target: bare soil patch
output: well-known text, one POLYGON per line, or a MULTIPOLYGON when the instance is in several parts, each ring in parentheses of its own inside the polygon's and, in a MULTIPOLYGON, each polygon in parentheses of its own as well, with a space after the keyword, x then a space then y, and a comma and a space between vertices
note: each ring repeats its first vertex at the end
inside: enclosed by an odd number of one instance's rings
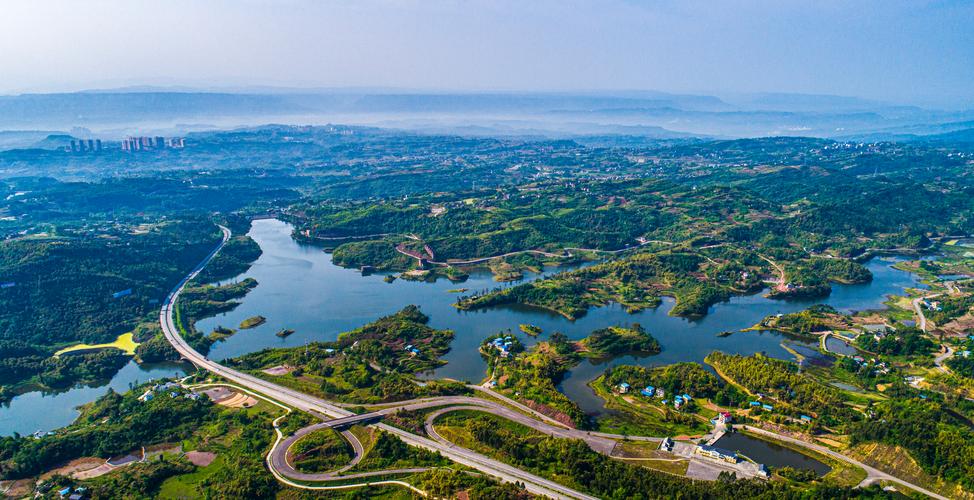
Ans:
POLYGON ((208 389, 204 390, 200 393, 207 396, 212 402, 218 403, 222 400, 226 399, 232 396, 235 392, 225 387, 215 387, 208 389))
POLYGON ((213 452, 197 451, 190 451, 185 455, 188 460, 195 465, 201 467, 205 467, 214 461, 217 455, 213 452))
POLYGON ((251 396, 241 393, 233 393, 233 395, 228 398, 223 399, 215 403, 220 405, 232 408, 248 408, 257 404, 257 400, 251 396))
POLYGON ((43 473, 40 477, 41 480, 45 480, 55 475, 72 476, 77 473, 93 469, 105 463, 105 459, 94 457, 83 457, 72 460, 61 466, 43 473))
POLYGON ((20 498, 30 495, 35 485, 31 479, 19 479, 21 480, 5 481, 0 482, 0 494, 13 498, 20 498))
POLYGON ((88 470, 75 473, 71 475, 72 478, 80 480, 92 479, 108 473, 118 468, 106 463, 104 463, 96 467, 88 470))
POLYGON ((263 370, 262 369, 263 373, 270 375, 275 376, 285 375, 292 372, 295 368, 288 365, 279 365, 263 370))

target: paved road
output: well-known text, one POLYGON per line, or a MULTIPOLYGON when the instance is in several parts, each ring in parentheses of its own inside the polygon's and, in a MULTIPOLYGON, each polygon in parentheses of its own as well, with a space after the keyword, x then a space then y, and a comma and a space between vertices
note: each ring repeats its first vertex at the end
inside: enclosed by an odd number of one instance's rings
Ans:
POLYGON ((435 414, 440 414, 450 411, 455 411, 455 407, 461 406, 468 409, 473 409, 497 415, 540 432, 554 437, 570 439, 580 439, 586 442, 592 449, 608 455, 617 443, 609 438, 591 434, 585 431, 560 426, 537 420, 497 402, 466 396, 445 396, 406 403, 361 415, 366 422, 383 416, 393 414, 401 410, 413 411, 446 406, 435 414))
MULTIPOLYGON (((336 419, 315 424, 301 429, 281 441, 271 452, 268 459, 274 469, 289 479, 304 481, 323 481, 341 479, 349 479, 380 475, 420 472, 426 469, 399 469, 360 474, 340 475, 354 464, 349 465, 339 470, 321 473, 305 473, 296 470, 289 461, 289 449, 300 439, 317 430, 343 425, 359 422, 370 422, 401 410, 414 411, 447 405, 433 414, 427 425, 432 427, 432 418, 444 413, 465 409, 488 412, 516 422, 555 437, 583 440, 595 450, 608 455, 617 444, 614 440, 599 436, 590 435, 586 432, 553 425, 536 420, 496 402, 467 396, 448 396, 404 402, 393 407, 384 408, 367 414, 359 415, 359 419, 350 418, 336 419)), ((465 450, 441 438, 434 432, 427 432, 440 444, 452 450, 465 450)), ((361 450, 357 448, 355 464, 360 460, 361 450)))
MULTIPOLYGON (((220 226, 224 236, 221 243, 188 275, 171 291, 160 312, 160 324, 167 339, 180 354, 196 366, 297 409, 316 415, 321 415, 333 419, 353 416, 353 413, 331 402, 296 391, 223 366, 210 360, 191 347, 181 336, 174 320, 175 305, 185 285, 197 276, 228 240, 231 234, 228 228, 220 226)), ((453 461, 479 470, 507 482, 521 482, 529 492, 558 499, 593 499, 593 497, 458 446, 416 435, 380 422, 375 426, 398 437, 407 444, 437 452, 453 461)), ((759 434, 764 434, 802 446, 853 464, 867 470, 867 481, 887 480, 939 499, 944 497, 897 478, 824 447, 789 437, 758 429, 748 428, 759 434)), ((528 421, 532 427, 541 426, 550 432, 565 433, 573 437, 589 440, 610 435, 592 435, 583 431, 562 428, 535 420, 497 403, 492 403, 499 407, 492 410, 523 423, 528 421), (582 433, 584 437, 572 433, 582 433)), ((475 398, 466 398, 478 402, 477 408, 483 408, 482 400, 475 398)), ((274 466, 278 465, 276 461, 269 460, 274 466)))
MULTIPOLYGON (((918 319, 917 325, 923 332, 927 332, 927 321, 921 304, 925 300, 938 297, 941 294, 936 294, 922 297, 920 297, 913 299, 912 304, 916 315, 918 319)), ((944 364, 946 360, 953 356, 954 350, 949 346, 943 345, 945 352, 935 357, 934 362, 938 369, 943 372, 949 373, 949 369, 944 364)))
MULTIPOLYGON (((373 421, 401 410, 418 410, 443 406, 458 405, 476 406, 478 410, 502 416, 543 433, 553 436, 586 441, 595 451, 611 450, 606 445, 606 440, 622 440, 627 439, 635 441, 660 442, 663 438, 647 436, 635 436, 574 429, 501 394, 481 386, 469 385, 469 388, 483 392, 499 399, 500 403, 486 399, 466 396, 441 396, 407 400, 389 404, 372 405, 366 404, 353 406, 379 407, 378 410, 358 415, 359 419, 352 417, 330 421, 328 424, 341 423, 345 425, 356 420, 373 421)), ((349 402, 342 405, 352 406, 349 402)))
POLYGON ((954 355, 954 350, 949 346, 945 344, 943 347, 945 348, 945 352, 935 357, 935 364, 941 372, 949 373, 949 368, 943 363, 954 355))
POLYGON ((939 500, 949 500, 938 494, 897 478, 889 474, 823 446, 812 443, 762 429, 748 426, 740 426, 744 429, 755 434, 763 435, 798 445, 846 462, 861 468, 867 472, 867 477, 859 484, 866 485, 879 481, 887 481, 894 482, 903 486, 939 500))
POLYGON ((913 308, 918 319, 917 326, 919 329, 925 332, 927 331, 926 318, 922 310, 921 302, 928 297, 918 297, 913 300, 912 303, 913 308))
POLYGON ((763 255, 758 254, 760 258, 768 262, 776 271, 779 277, 778 279, 776 288, 779 286, 783 287, 786 283, 786 274, 784 268, 777 263, 771 259, 763 255))
POLYGON ((303 437, 318 430, 331 428, 328 422, 322 422, 301 429, 279 442, 271 451, 268 458, 271 467, 286 477, 294 480, 319 482, 324 481, 343 480, 399 474, 405 474, 425 472, 429 468, 404 468, 348 474, 343 474, 359 463, 364 456, 364 449, 361 443, 355 435, 348 430, 341 433, 352 444, 354 454, 352 460, 344 466, 336 470, 319 473, 307 473, 296 470, 290 462, 290 448, 303 437))
MULTIPOLYGON (((188 275, 170 292, 160 312, 160 324, 166 338, 183 357, 198 367, 245 387, 263 394, 293 408, 314 414, 321 414, 331 418, 339 418, 353 415, 353 413, 329 402, 258 378, 223 366, 210 360, 191 347, 182 337, 174 320, 175 306, 179 296, 186 284, 197 276, 229 239, 231 233, 227 227, 219 226, 224 235, 221 243, 188 275)), ((457 463, 474 468, 507 482, 521 482, 529 492, 554 498, 591 498, 583 493, 465 449, 457 447, 449 447, 431 439, 415 435, 384 424, 376 424, 381 429, 395 435, 408 444, 437 452, 457 463)))

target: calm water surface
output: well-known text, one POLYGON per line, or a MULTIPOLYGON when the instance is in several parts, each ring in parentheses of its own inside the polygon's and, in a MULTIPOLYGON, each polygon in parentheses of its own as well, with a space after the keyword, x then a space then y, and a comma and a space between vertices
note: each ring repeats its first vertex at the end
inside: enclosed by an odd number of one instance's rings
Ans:
POLYGON ((148 365, 140 365, 132 361, 122 368, 110 381, 90 386, 77 387, 61 392, 50 392, 36 391, 19 395, 0 408, 0 435, 10 435, 17 433, 24 435, 40 431, 48 431, 68 425, 79 415, 76 407, 95 400, 111 389, 122 393, 130 388, 153 379, 184 376, 190 367, 182 363, 160 363, 148 365))
POLYGON ((847 356, 854 356, 858 354, 858 352, 856 348, 845 341, 834 336, 830 335, 825 342, 825 346, 828 351, 832 353, 835 353, 847 356))
POLYGON ((783 467, 788 466, 798 469, 809 469, 814 471, 820 476, 827 474, 831 469, 828 465, 792 450, 764 440, 738 433, 729 433, 722 436, 714 445, 724 449, 740 453, 757 462, 772 467, 783 467))
MULTIPOLYGON (((745 354, 760 352, 787 359, 792 356, 780 346, 783 336, 770 333, 736 333, 728 337, 716 337, 717 332, 750 327, 768 315, 798 311, 816 303, 824 302, 846 312, 880 308, 887 294, 902 293, 902 288, 919 286, 915 275, 890 268, 895 259, 874 259, 867 264, 876 278, 869 285, 836 285, 831 296, 824 301, 773 301, 757 295, 735 297, 712 307, 709 315, 695 321, 667 315, 674 302, 666 297, 659 308, 629 314, 617 304, 594 309, 574 323, 552 312, 523 306, 505 307, 474 311, 460 311, 453 307, 457 295, 448 291, 457 288, 480 290, 499 286, 488 272, 472 273, 468 281, 458 284, 443 280, 432 283, 403 281, 384 282, 382 273, 363 277, 358 271, 334 266, 330 255, 313 246, 299 244, 290 237, 291 226, 277 220, 256 220, 250 233, 264 252, 251 269, 233 280, 254 277, 259 283, 235 310, 196 323, 199 330, 207 332, 220 325, 236 328, 242 320, 258 314, 267 318, 266 324, 239 333, 213 346, 209 358, 223 360, 265 348, 299 346, 309 342, 334 340, 338 334, 355 328, 414 303, 420 306, 434 328, 455 330, 456 335, 451 350, 445 357, 448 364, 425 376, 481 381, 486 367, 477 350, 484 337, 509 328, 528 346, 537 341, 518 332, 519 323, 532 323, 543 329, 541 340, 557 330, 576 340, 603 326, 640 323, 659 340, 664 350, 658 355, 639 358, 629 356, 598 362, 585 361, 569 373, 560 388, 591 414, 602 411, 602 403, 585 384, 611 366, 624 363, 652 366, 684 361, 701 361, 712 350, 745 354), (285 327, 297 331, 284 339, 274 334, 285 327)), ((0 434, 56 428, 70 423, 77 414, 72 407, 93 399, 107 390, 103 387, 75 389, 54 397, 33 393, 17 397, 9 407, 0 409, 0 434)), ((110 386, 123 389, 134 380, 129 366, 111 381, 110 386)), ((171 372, 149 370, 146 375, 158 377, 171 376, 171 372)), ((526 281, 540 277, 526 272, 526 281)))

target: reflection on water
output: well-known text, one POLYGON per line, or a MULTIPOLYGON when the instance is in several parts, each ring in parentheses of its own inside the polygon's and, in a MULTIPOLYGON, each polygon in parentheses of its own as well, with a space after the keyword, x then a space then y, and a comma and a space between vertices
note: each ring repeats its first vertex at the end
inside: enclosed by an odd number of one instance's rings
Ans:
MULTIPOLYGON (((386 284, 381 274, 362 277, 359 272, 332 265, 331 256, 314 247, 297 244, 290 236, 290 226, 275 220, 255 221, 251 234, 265 253, 243 277, 254 277, 260 283, 236 310, 200 322, 197 327, 205 332, 218 325, 234 326, 247 317, 259 314, 269 319, 266 324, 252 330, 243 331, 214 347, 211 357, 220 360, 267 347, 301 345, 310 341, 334 339, 338 334, 395 311, 408 304, 417 304, 429 316, 432 327, 452 329, 457 333, 450 352, 445 357, 448 363, 430 375, 470 381, 481 381, 486 367, 477 350, 482 338, 505 329, 517 334, 528 347, 538 341, 519 332, 518 325, 525 322, 543 328, 542 340, 557 330, 576 340, 603 326, 639 323, 658 338, 664 350, 658 355, 639 358, 628 356, 600 362, 585 361, 569 373, 560 387, 588 411, 597 412, 603 405, 585 384, 609 367, 622 363, 660 365, 683 361, 700 361, 713 350, 744 354, 763 352, 770 356, 792 358, 782 346, 780 334, 753 332, 717 337, 719 332, 750 327, 768 315, 798 311, 817 303, 826 303, 844 312, 881 308, 887 294, 902 293, 903 288, 920 286, 916 276, 890 267, 897 259, 887 257, 874 259, 866 264, 875 276, 872 282, 859 285, 836 285, 827 300, 773 301, 759 294, 735 297, 712 307, 708 316, 693 320, 667 315, 675 302, 665 297, 661 307, 630 314, 617 304, 594 309, 574 322, 551 311, 523 306, 510 306, 474 311, 460 311, 452 306, 456 296, 446 291, 461 286, 475 292, 500 286, 488 272, 474 272, 462 286, 442 280, 432 284, 399 280, 386 284), (282 340, 272 334, 281 328, 294 328, 296 333, 282 340)), ((536 279, 536 275, 525 273, 525 280, 536 279)))
POLYGON ((124 366, 109 382, 70 389, 65 391, 49 393, 40 391, 25 393, 14 398, 0 409, 0 435, 10 435, 17 433, 24 435, 40 431, 47 431, 65 426, 71 423, 78 415, 77 407, 92 401, 105 394, 109 388, 117 392, 124 392, 130 388, 153 379, 185 376, 188 372, 189 366, 182 363, 163 363, 141 366, 133 361, 124 366))
POLYGON ((809 469, 814 471, 820 476, 827 474, 831 469, 828 465, 790 449, 775 444, 764 440, 739 433, 728 433, 719 438, 714 445, 720 448, 740 453, 757 462, 772 467, 792 467, 798 469, 809 469))
MULTIPOLYGON (((529 346, 538 341, 519 333, 518 325, 525 322, 543 328, 542 340, 557 330, 576 340, 585 337, 593 330, 606 326, 640 323, 660 341, 663 349, 659 355, 637 358, 629 356, 596 363, 587 360, 570 372, 561 385, 563 391, 581 404, 586 411, 597 412, 603 405, 585 384, 609 367, 621 363, 660 365, 683 361, 701 361, 712 350, 746 354, 761 352, 786 359, 792 356, 780 346, 782 335, 754 332, 718 337, 719 332, 750 327, 768 315, 799 311, 820 301, 775 301, 756 295, 734 297, 711 308, 708 316, 693 320, 667 315, 675 302, 665 297, 661 307, 630 314, 616 304, 594 309, 574 322, 550 311, 522 306, 503 307, 476 311, 461 311, 453 307, 457 295, 447 291, 460 287, 476 291, 512 285, 495 283, 489 272, 474 272, 462 285, 439 279, 435 284, 400 280, 386 284, 382 272, 368 276, 332 264, 331 256, 316 247, 296 243, 291 237, 291 226, 277 220, 255 220, 250 234, 264 251, 252 268, 234 280, 253 276, 259 283, 235 310, 199 321, 196 328, 207 333, 219 325, 235 328, 242 320, 258 314, 267 318, 266 323, 250 330, 243 330, 213 346, 209 357, 218 361, 269 347, 299 346, 309 342, 334 340, 338 335, 413 304, 420 306, 434 328, 455 330, 456 335, 444 365, 429 376, 480 382, 487 368, 477 349, 484 337, 508 329, 529 346), (283 328, 295 329, 295 333, 283 339, 274 334, 283 328)), ((860 285, 837 285, 825 302, 845 312, 881 307, 887 293, 901 293, 903 287, 919 285, 915 275, 891 269, 892 259, 873 259, 868 265, 876 277, 871 283, 860 285)), ((29 430, 67 425, 74 417, 72 406, 92 400, 106 390, 102 388, 69 391, 61 410, 47 406, 21 411, 18 418, 31 419, 34 413, 43 413, 50 423, 26 425, 29 430)), ((9 408, 0 410, 0 432, 11 433, 10 417, 9 408)), ((124 388, 129 381, 120 373, 110 384, 124 388)), ((526 281, 540 276, 525 272, 526 281)))
POLYGON ((858 352, 855 347, 854 347, 845 341, 834 336, 835 335, 831 335, 826 339, 825 344, 826 350, 830 352, 840 354, 846 356, 855 356, 858 352))

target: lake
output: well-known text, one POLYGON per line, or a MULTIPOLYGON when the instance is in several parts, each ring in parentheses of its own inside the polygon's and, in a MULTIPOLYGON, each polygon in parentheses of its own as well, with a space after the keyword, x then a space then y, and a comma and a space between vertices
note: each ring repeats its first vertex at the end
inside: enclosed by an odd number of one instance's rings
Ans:
MULTIPOLYGON (((254 221, 250 234, 264 252, 248 271, 230 281, 253 277, 259 283, 233 311, 199 321, 195 327, 206 333, 221 325, 235 329, 243 319, 260 314, 268 319, 265 324, 241 331, 212 347, 209 359, 223 360, 265 348, 299 346, 309 342, 334 340, 338 335, 415 303, 429 316, 431 327, 456 331, 451 351, 444 357, 449 363, 424 377, 446 377, 478 383, 485 375, 486 366, 477 349, 483 339, 492 334, 509 330, 529 346, 538 341, 519 332, 518 325, 524 322, 542 327, 541 340, 557 330, 576 340, 603 326, 640 323, 661 342, 662 353, 646 357, 627 356, 599 362, 585 361, 568 374, 559 387, 590 413, 602 412, 602 401, 585 385, 609 367, 623 362, 651 366, 684 361, 701 361, 712 350, 744 354, 759 352, 786 359, 793 357, 781 345, 783 335, 766 332, 735 333, 727 337, 717 337, 719 332, 750 327, 768 315, 798 311, 817 303, 825 303, 845 312, 881 308, 887 294, 902 293, 903 288, 921 286, 915 275, 889 267, 899 259, 886 257, 873 259, 867 265, 874 275, 872 283, 857 285, 834 285, 832 295, 825 300, 779 301, 766 299, 761 294, 738 296, 711 307, 708 316, 694 320, 667 315, 675 302, 665 297, 660 307, 630 314, 616 304, 590 310, 588 314, 572 322, 550 311, 524 306, 512 306, 465 312, 452 307, 457 295, 448 291, 462 287, 473 291, 498 287, 490 272, 472 272, 466 283, 458 284, 442 279, 434 283, 399 280, 386 284, 383 272, 363 277, 358 270, 340 268, 320 248, 295 242, 291 237, 291 226, 276 219, 254 221), (274 334, 283 328, 295 329, 295 333, 283 339, 274 334)), ((70 390, 55 397, 31 393, 15 397, 9 407, 0 408, 0 434, 48 430, 69 424, 78 413, 72 408, 105 393, 106 386, 70 390), (17 423, 21 418, 31 424, 17 423)), ((124 388, 134 380, 128 366, 107 385, 124 388)), ((143 376, 156 377, 173 376, 164 370, 149 369, 143 376)), ((525 281, 539 278, 537 274, 525 272, 525 281)))
POLYGON ((798 469, 809 469, 815 471, 820 477, 826 474, 832 469, 828 465, 788 448, 757 438, 736 432, 724 434, 715 442, 714 446, 742 454, 754 461, 774 468, 791 467, 798 469))
POLYGON ((19 395, 0 408, 0 435, 10 435, 17 433, 24 435, 40 431, 48 431, 69 425, 79 414, 76 408, 81 405, 93 401, 102 396, 110 389, 120 392, 126 392, 129 388, 154 379, 184 376, 195 371, 186 363, 161 363, 142 365, 130 361, 109 381, 54 392, 34 391, 19 395))

